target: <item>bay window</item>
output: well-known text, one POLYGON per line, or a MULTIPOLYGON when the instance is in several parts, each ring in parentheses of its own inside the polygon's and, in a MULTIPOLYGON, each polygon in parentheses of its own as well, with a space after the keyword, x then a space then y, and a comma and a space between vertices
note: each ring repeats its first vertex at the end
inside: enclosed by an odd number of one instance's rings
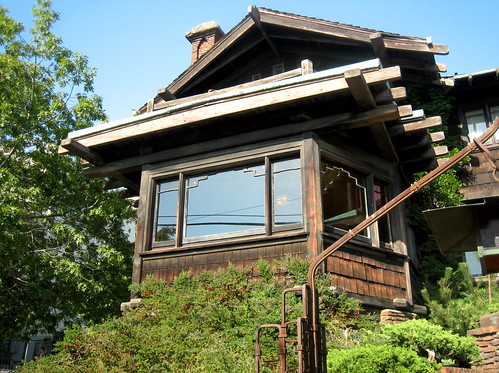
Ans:
MULTIPOLYGON (((386 185, 372 176, 344 166, 324 158, 321 161, 321 188, 323 211, 324 227, 326 231, 340 230, 340 233, 352 229, 387 202, 386 185)), ((382 243, 387 244, 391 242, 389 216, 385 215, 369 228, 362 231, 360 235, 370 239, 371 245, 378 246, 382 243)))

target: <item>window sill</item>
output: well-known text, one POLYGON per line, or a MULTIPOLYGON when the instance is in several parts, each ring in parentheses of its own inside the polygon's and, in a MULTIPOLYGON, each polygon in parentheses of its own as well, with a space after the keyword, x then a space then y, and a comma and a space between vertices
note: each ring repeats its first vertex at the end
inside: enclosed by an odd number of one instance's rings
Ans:
POLYGON ((305 241, 308 237, 308 232, 301 229, 292 231, 278 232, 270 236, 266 236, 262 235, 245 237, 236 237, 229 239, 223 239, 192 243, 187 243, 180 247, 166 246, 158 247, 139 253, 140 256, 144 256, 155 255, 163 253, 181 252, 188 251, 201 250, 222 249, 226 247, 231 247, 232 250, 236 245, 245 248, 257 244, 260 246, 265 246, 277 244, 299 242, 305 241))

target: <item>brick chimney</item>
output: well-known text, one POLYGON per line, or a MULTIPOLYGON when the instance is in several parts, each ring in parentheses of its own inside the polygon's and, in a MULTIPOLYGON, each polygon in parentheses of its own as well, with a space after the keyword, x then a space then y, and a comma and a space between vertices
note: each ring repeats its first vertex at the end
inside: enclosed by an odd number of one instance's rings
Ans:
POLYGON ((192 49, 191 66, 205 53, 212 48, 217 41, 224 35, 224 33, 218 24, 214 21, 210 21, 199 25, 193 28, 185 35, 187 39, 192 43, 192 49))

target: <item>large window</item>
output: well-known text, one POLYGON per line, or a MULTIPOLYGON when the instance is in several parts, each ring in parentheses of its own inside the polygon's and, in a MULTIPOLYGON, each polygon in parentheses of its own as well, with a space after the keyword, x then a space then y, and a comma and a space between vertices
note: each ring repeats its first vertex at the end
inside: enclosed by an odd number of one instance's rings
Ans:
MULTIPOLYGON (((386 188, 384 184, 370 175, 364 174, 323 158, 321 164, 321 179, 323 214, 325 229, 338 229, 345 231, 352 229, 387 202, 386 188)), ((370 238, 373 245, 379 246, 380 242, 389 243, 391 240, 389 219, 387 214, 375 224, 359 234, 370 238)))
MULTIPOLYGON (((470 110, 465 110, 464 115, 468 131, 468 137, 471 142, 477 137, 483 134, 487 129, 489 123, 499 116, 499 105, 497 104, 495 105, 487 105, 470 110)), ((496 132, 495 136, 486 143, 488 144, 499 143, 499 132, 496 132)))
POLYGON ((269 234, 275 231, 302 227, 302 196, 300 159, 267 159, 242 167, 236 167, 209 172, 189 175, 181 173, 155 183, 154 235, 153 244, 158 246, 171 245, 180 245, 184 243, 228 237, 256 234, 269 234))

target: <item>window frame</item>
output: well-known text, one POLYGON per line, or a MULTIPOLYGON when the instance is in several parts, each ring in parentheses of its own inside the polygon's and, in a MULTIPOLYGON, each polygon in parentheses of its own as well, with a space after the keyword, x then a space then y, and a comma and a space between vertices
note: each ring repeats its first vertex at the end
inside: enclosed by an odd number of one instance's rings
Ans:
POLYGON ((303 153, 302 141, 292 141, 294 142, 248 151, 243 151, 225 155, 216 155, 204 158, 193 158, 180 163, 164 163, 148 167, 143 172, 144 181, 147 185, 147 197, 143 203, 148 205, 144 222, 146 228, 145 233, 145 244, 141 250, 145 252, 164 249, 179 249, 203 243, 211 243, 215 241, 236 239, 249 236, 254 237, 268 237, 284 232, 298 230, 302 233, 306 228, 306 214, 304 190, 303 153), (186 238, 184 233, 185 225, 184 226, 186 204, 185 187, 187 178, 222 171, 236 169, 257 164, 259 162, 264 165, 265 169, 264 193, 265 225, 263 229, 241 231, 186 238), (300 169, 301 211, 301 222, 278 226, 274 225, 270 173, 272 162, 297 158, 300 169), (176 212, 176 226, 175 239, 166 241, 155 241, 157 214, 158 196, 157 192, 161 182, 167 181, 179 179, 179 191, 176 212))
MULTIPOLYGON (((461 127, 466 137, 467 144, 473 141, 470 137, 469 125, 467 118, 468 118, 467 113, 475 111, 480 111, 483 115, 485 123, 486 129, 488 129, 491 122, 495 119, 492 115, 492 108, 497 108, 499 113, 499 101, 493 99, 493 101, 477 104, 464 105, 460 108, 460 112, 461 122, 465 124, 461 127)), ((485 144, 488 145, 499 145, 499 132, 498 132, 488 140, 485 144)), ((478 137, 479 136, 484 133, 482 132, 478 137)))
MULTIPOLYGON (((366 195, 365 203, 368 217, 376 211, 374 189, 374 184, 383 185, 387 200, 390 200, 392 194, 392 186, 393 172, 388 162, 372 156, 363 155, 363 151, 358 149, 341 150, 326 143, 322 143, 320 147, 320 161, 326 160, 348 170, 354 171, 363 176, 366 195), (365 159, 370 159, 372 164, 367 163, 365 159)), ((386 216, 389 233, 390 242, 384 242, 380 241, 380 235, 377 221, 367 228, 367 235, 358 234, 354 239, 361 242, 368 243, 370 246, 394 250, 394 227, 388 213, 386 216)), ((343 235, 349 231, 336 227, 328 226, 322 222, 324 232, 339 235, 343 235)), ((321 204, 324 203, 322 199, 322 191, 321 194, 321 204)))

